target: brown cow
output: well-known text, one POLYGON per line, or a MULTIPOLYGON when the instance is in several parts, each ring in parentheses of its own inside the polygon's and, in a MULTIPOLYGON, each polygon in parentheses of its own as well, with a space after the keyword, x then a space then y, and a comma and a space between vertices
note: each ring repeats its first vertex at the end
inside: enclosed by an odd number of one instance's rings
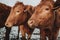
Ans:
POLYGON ((31 35, 34 29, 30 29, 27 24, 28 19, 29 19, 32 14, 34 10, 35 9, 31 6, 25 5, 23 3, 19 2, 18 1, 15 5, 14 7, 13 5, 13 9, 12 7, 9 17, 7 19, 6 23, 4 24, 8 27, 17 26, 21 27, 20 28, 19 32, 20 30, 22 34, 22 40, 25 40, 25 33, 29 34, 28 35, 28 40, 30 40, 31 35))
POLYGON ((55 10, 55 20, 54 25, 53 36, 53 40, 57 40, 58 35, 60 27, 60 8, 59 8, 55 10))
POLYGON ((4 28, 6 28, 6 32, 5 37, 6 35, 5 40, 9 40, 9 35, 11 28, 9 28, 5 26, 5 22, 9 14, 11 7, 6 5, 2 3, 0 3, 0 28, 6 27, 4 28))
POLYGON ((54 14, 52 9, 54 8, 54 1, 52 0, 42 0, 40 4, 36 7, 35 11, 32 15, 30 19, 29 18, 28 23, 29 27, 34 29, 35 28, 39 28, 40 30, 40 40, 46 40, 46 36, 47 36, 49 40, 52 40, 52 30, 54 26, 53 27, 54 21, 54 15, 56 14, 54 14))
POLYGON ((60 0, 56 0, 55 4, 54 2, 54 7, 55 17, 54 28, 54 29, 53 32, 54 30, 53 35, 53 40, 57 40, 58 35, 60 27, 60 0))
POLYGON ((60 8, 57 8, 55 11, 55 20, 54 25, 54 29, 53 32, 54 30, 53 35, 53 40, 57 40, 58 35, 60 27, 60 8))

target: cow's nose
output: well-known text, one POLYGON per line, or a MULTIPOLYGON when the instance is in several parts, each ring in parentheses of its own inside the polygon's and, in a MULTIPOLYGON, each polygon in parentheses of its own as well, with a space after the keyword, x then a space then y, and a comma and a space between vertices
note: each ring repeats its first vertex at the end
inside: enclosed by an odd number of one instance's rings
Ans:
POLYGON ((5 23, 5 26, 8 26, 8 23, 5 23))
POLYGON ((29 20, 28 23, 29 26, 32 26, 34 24, 34 20, 29 20))
POLYGON ((5 23, 6 28, 7 27, 11 27, 12 25, 8 23, 5 23))

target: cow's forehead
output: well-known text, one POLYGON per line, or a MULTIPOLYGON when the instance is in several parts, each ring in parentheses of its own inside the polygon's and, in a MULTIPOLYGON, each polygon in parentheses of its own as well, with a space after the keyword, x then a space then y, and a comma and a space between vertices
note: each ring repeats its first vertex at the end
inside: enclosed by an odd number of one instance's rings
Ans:
POLYGON ((14 5, 13 8, 13 9, 16 8, 23 8, 25 6, 21 4, 18 5, 14 5))
POLYGON ((17 6, 12 9, 16 10, 23 10, 24 8, 24 6, 17 5, 17 6))

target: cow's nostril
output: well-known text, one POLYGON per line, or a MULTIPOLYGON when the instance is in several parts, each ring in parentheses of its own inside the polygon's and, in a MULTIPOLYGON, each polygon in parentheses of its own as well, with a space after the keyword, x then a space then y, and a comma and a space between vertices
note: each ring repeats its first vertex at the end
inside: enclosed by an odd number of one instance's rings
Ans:
POLYGON ((29 20, 28 22, 28 26, 31 28, 33 28, 35 21, 33 20, 29 20))
POLYGON ((8 24, 5 24, 6 27, 8 24))
POLYGON ((34 22, 31 20, 30 23, 31 24, 34 22))
POLYGON ((29 24, 31 25, 34 24, 34 20, 29 20, 28 23, 29 24))

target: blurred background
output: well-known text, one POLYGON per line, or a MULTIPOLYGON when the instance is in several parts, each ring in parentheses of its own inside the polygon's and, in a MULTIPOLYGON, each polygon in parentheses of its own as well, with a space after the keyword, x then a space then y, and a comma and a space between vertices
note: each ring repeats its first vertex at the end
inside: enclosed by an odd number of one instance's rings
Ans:
MULTIPOLYGON (((26 5, 28 5, 37 6, 40 2, 42 0, 0 0, 0 3, 3 3, 12 7, 13 7, 16 2, 18 1, 22 2, 26 5)), ((17 37, 18 33, 18 27, 14 27, 16 26, 12 27, 12 29, 10 33, 10 40, 12 40, 17 37)), ((33 40, 34 39, 35 40, 39 40, 40 36, 39 35, 39 31, 40 33, 39 29, 36 28, 33 33, 33 34, 31 38, 33 40), (36 34, 37 35, 34 34, 35 32, 36 34)), ((0 28, 0 40, 3 40, 3 38, 5 35, 6 30, 5 27, 4 28, 0 28)), ((58 37, 60 37, 60 30, 59 33, 58 37)), ((21 32, 20 35, 19 37, 21 37, 21 32)), ((55 1, 57 0, 53 0, 55 1)), ((27 34, 26 33, 26 35, 27 35, 27 34)))
POLYGON ((39 4, 40 2, 40 0, 0 0, 1 3, 4 3, 10 6, 12 6, 18 1, 22 2, 26 5, 29 4, 27 5, 31 5, 35 6, 39 4))
MULTIPOLYGON (((35 6, 39 4, 41 0, 0 0, 1 3, 4 3, 10 6, 12 6, 18 1, 22 2, 26 5, 30 5, 35 6)), ((53 0, 55 1, 57 0, 53 0)))

